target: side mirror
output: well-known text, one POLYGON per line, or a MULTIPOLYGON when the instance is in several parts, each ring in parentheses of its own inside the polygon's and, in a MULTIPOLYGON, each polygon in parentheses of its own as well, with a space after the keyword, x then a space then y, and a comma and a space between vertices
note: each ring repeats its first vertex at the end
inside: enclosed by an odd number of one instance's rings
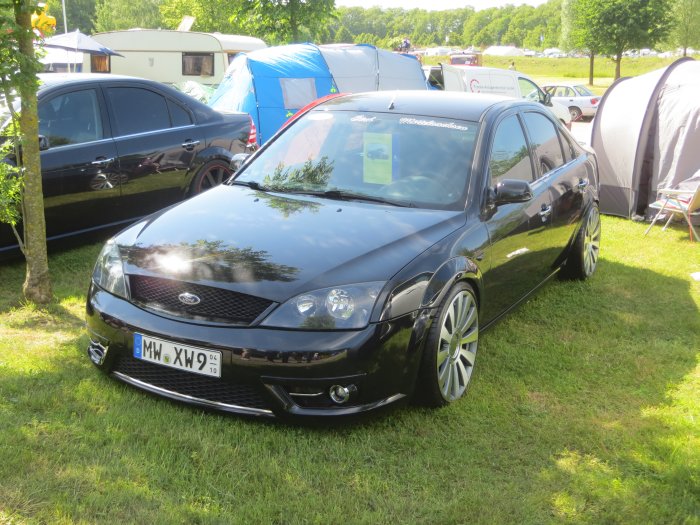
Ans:
POLYGON ((526 202, 533 198, 532 190, 529 183, 527 181, 515 179, 504 179, 497 184, 493 191, 494 197, 494 203, 498 205, 511 203, 526 202))
POLYGON ((44 135, 40 135, 38 136, 39 144, 39 150, 41 151, 48 150, 50 147, 49 139, 45 136, 44 135))
POLYGON ((230 162, 230 168, 234 173, 238 171, 245 162, 250 156, 250 153, 236 153, 232 158, 230 162))
POLYGON ((546 106, 552 106, 551 98, 551 94, 549 93, 544 93, 544 95, 542 103, 546 106))

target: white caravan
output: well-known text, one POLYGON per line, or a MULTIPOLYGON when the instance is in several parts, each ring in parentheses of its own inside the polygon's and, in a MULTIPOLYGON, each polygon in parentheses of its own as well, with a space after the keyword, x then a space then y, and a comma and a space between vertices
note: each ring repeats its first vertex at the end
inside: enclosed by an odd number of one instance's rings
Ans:
POLYGON ((100 33, 91 36, 97 41, 122 55, 110 57, 84 54, 83 71, 120 74, 141 77, 171 84, 177 84, 190 81, 212 86, 219 84, 230 62, 237 53, 251 51, 267 47, 261 39, 247 36, 170 30, 133 29, 100 33))

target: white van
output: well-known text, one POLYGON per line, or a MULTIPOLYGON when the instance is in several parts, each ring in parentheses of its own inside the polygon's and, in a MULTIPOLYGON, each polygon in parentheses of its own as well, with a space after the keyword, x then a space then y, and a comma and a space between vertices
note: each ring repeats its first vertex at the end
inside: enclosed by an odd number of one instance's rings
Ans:
POLYGON ((486 67, 464 67, 444 65, 430 67, 428 80, 433 86, 449 91, 463 91, 477 93, 487 93, 538 101, 549 107, 556 117, 569 129, 571 128, 571 117, 568 108, 551 100, 551 96, 547 94, 531 79, 526 75, 517 71, 486 67))
POLYGON ((133 29, 92 34, 94 39, 122 55, 111 57, 85 54, 82 71, 120 74, 140 77, 171 84, 177 84, 190 80, 206 85, 214 86, 219 84, 229 64, 237 53, 251 51, 267 47, 261 39, 247 36, 170 30, 133 29))

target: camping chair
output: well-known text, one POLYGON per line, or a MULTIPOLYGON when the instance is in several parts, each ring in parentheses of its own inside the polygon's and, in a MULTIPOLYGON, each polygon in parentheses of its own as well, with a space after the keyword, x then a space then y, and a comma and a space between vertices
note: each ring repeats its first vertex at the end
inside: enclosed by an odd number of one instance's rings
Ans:
POLYGON ((659 195, 660 199, 649 205, 650 208, 659 210, 654 217, 651 223, 644 234, 646 236, 657 220, 661 218, 667 213, 669 217, 662 231, 666 229, 675 215, 679 214, 683 216, 689 227, 689 233, 691 241, 695 238, 696 241, 700 238, 691 221, 691 216, 700 216, 700 182, 699 180, 694 189, 668 189, 660 190, 659 195))

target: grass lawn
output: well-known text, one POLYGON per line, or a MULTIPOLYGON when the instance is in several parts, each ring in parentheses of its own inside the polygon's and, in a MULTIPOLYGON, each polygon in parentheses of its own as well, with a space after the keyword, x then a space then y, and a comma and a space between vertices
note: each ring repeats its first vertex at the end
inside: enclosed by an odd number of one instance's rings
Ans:
POLYGON ((540 292, 482 336, 477 365, 466 399, 437 412, 404 405, 352 423, 321 426, 292 425, 207 413, 150 396, 99 374, 85 354, 87 339, 83 331, 84 296, 98 244, 53 255, 50 260, 56 299, 46 310, 19 302, 24 269, 20 263, 0 267, 0 524, 39 523, 317 523, 522 524, 571 523, 700 524, 700 283, 690 277, 700 270, 700 243, 689 243, 687 230, 680 227, 642 237, 646 225, 604 216, 602 256, 598 271, 588 283, 551 281, 540 292))

